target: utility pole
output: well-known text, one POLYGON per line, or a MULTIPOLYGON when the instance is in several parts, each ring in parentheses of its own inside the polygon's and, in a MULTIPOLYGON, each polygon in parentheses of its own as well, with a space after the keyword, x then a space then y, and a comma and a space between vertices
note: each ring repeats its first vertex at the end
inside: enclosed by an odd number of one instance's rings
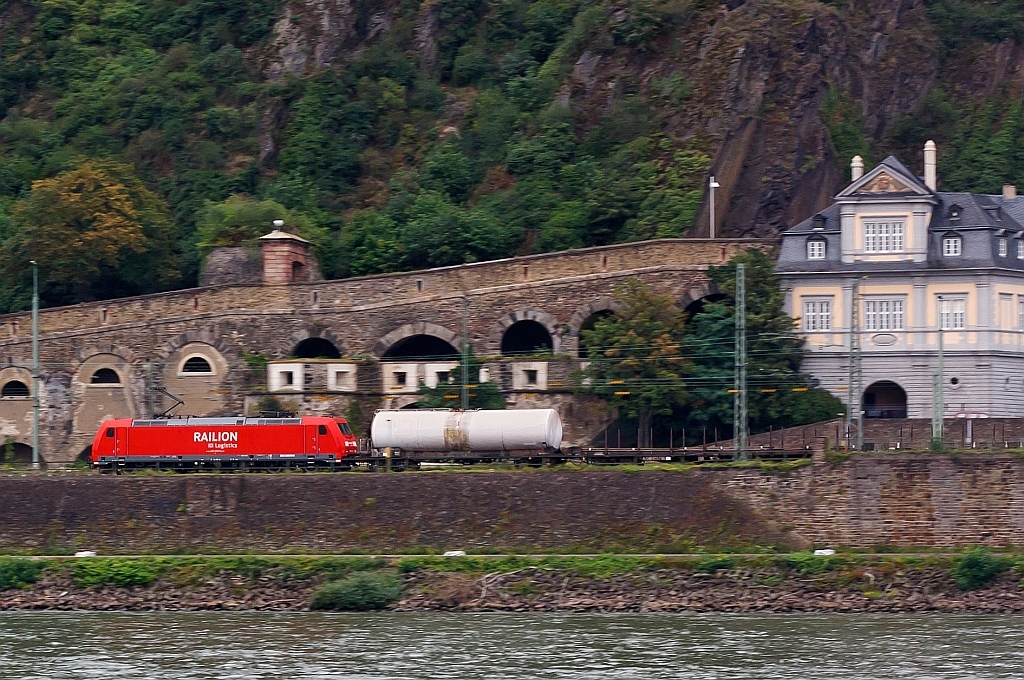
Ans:
POLYGON ((746 336, 745 285, 745 264, 737 264, 736 273, 735 328, 734 399, 734 459, 747 459, 748 437, 747 367, 746 336))
POLYGON ((938 296, 938 368, 937 373, 933 374, 933 398, 932 421, 932 450, 939 450, 943 447, 944 389, 944 335, 943 312, 942 308, 944 300, 942 296, 938 296))
POLYGON ((38 323, 38 309, 39 305, 38 292, 38 267, 36 261, 29 261, 33 269, 32 325, 33 401, 32 454, 32 467, 36 470, 40 469, 39 436, 39 416, 40 412, 39 379, 38 323))
POLYGON ((709 180, 710 200, 710 217, 709 238, 714 239, 716 235, 715 194, 715 189, 721 185, 716 181, 714 176, 711 176, 709 180))
POLYGON ((461 407, 463 411, 468 410, 468 372, 469 368, 468 363, 468 297, 463 295, 462 341, 462 378, 461 401, 461 407))
POLYGON ((854 279, 851 291, 850 342, 848 386, 848 407, 846 421, 847 448, 851 448, 850 443, 851 429, 855 424, 857 431, 856 450, 861 450, 863 446, 863 414, 861 408, 862 377, 861 344, 859 320, 859 279, 854 279))

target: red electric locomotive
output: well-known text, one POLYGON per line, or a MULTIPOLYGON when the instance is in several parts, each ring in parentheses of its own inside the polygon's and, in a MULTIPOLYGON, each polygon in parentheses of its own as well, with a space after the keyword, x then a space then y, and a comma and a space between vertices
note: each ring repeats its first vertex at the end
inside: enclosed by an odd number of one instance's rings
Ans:
POLYGON ((216 469, 279 469, 291 467, 335 469, 349 467, 346 458, 357 454, 358 444, 345 418, 307 417, 166 418, 150 420, 115 419, 103 422, 93 441, 91 459, 94 468, 114 471, 143 468, 187 470, 216 469))

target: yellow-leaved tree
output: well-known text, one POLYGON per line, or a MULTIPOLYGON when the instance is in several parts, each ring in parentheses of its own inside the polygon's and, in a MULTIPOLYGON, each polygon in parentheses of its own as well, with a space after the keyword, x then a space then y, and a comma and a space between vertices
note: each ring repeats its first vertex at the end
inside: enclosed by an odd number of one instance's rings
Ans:
POLYGON ((166 289, 178 282, 177 257, 175 252, 174 233, 165 201, 142 184, 130 166, 111 161, 89 160, 55 177, 35 181, 28 196, 15 204, 0 249, 0 268, 4 275, 4 289, 0 304, 7 312, 28 307, 31 293, 31 259, 39 264, 41 298, 44 305, 70 304, 82 301, 120 297, 166 289))

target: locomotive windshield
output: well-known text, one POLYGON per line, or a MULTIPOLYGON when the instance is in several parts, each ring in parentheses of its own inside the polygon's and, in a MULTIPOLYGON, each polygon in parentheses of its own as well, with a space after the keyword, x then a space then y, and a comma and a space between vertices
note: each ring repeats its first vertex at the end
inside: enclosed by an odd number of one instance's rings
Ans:
POLYGON ((346 435, 351 435, 352 433, 351 429, 347 423, 338 421, 338 425, 342 433, 346 435))

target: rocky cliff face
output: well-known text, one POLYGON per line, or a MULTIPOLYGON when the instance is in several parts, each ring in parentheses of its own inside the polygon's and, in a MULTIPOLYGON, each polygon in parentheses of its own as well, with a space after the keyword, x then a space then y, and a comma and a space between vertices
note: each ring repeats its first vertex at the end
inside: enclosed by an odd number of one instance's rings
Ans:
MULTIPOLYGON (((1013 40, 974 43, 972 49, 945 59, 939 33, 922 0, 853 0, 844 7, 812 1, 732 0, 720 5, 698 2, 668 6, 672 24, 644 45, 616 45, 606 31, 594 31, 576 45, 571 67, 561 76, 554 102, 570 107, 592 123, 612 110, 621 97, 640 96, 655 110, 662 133, 676 140, 688 140, 712 156, 710 171, 718 179, 719 231, 732 236, 770 236, 827 205, 848 178, 848 157, 838 158, 822 109, 830 89, 847 99, 848 114, 859 120, 865 143, 903 152, 905 161, 913 167, 920 165, 920 148, 901 148, 891 138, 894 122, 921 109, 929 93, 942 82, 956 99, 989 98, 1005 85, 1019 90, 1024 73, 1024 52, 1013 40), (669 91, 681 83, 682 95, 669 91)), ((391 31, 401 8, 386 4, 358 11, 348 0, 288 2, 275 26, 273 44, 260 58, 264 74, 271 80, 331 67, 391 31), (360 34, 355 27, 357 11, 368 15, 360 34)), ((413 29, 421 65, 436 66, 438 34, 442 31, 438 3, 427 1, 417 8, 413 29)), ((604 6, 611 29, 628 21, 639 4, 620 2, 604 6)), ((692 235, 707 234, 709 217, 706 195, 692 235)), ((471 101, 475 93, 448 87, 449 103, 471 101)))
POLYGON ((940 182, 949 190, 997 191, 1002 182, 1024 182, 1024 121, 1020 98, 1024 75, 1024 13, 1015 0, 747 0, 341 0, 128 0, 57 4, 23 0, 0 7, 0 222, 34 180, 54 175, 71 157, 118 155, 167 200, 185 243, 191 244, 200 207, 238 193, 273 199, 327 227, 320 256, 336 245, 351 256, 324 273, 330 277, 398 270, 661 236, 708 234, 707 176, 717 177, 718 233, 731 236, 771 236, 827 205, 846 180, 851 155, 877 160, 892 152, 919 169, 922 144, 931 137, 939 143, 940 182))

